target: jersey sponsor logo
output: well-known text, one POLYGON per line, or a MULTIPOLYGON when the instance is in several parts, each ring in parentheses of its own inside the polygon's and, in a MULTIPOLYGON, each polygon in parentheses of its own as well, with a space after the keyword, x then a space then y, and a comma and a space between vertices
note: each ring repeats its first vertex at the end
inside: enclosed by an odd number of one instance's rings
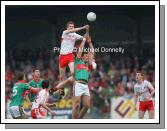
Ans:
POLYGON ((136 87, 137 89, 136 88, 137 92, 137 95, 141 95, 145 93, 149 92, 149 91, 145 85, 142 89, 142 86, 136 87))
POLYGON ((68 40, 75 41, 75 36, 73 35, 70 36, 70 35, 67 36, 62 39, 64 40, 68 40))
POLYGON ((87 66, 83 64, 78 64, 76 67, 77 70, 84 69, 88 70, 89 69, 88 66, 87 66))

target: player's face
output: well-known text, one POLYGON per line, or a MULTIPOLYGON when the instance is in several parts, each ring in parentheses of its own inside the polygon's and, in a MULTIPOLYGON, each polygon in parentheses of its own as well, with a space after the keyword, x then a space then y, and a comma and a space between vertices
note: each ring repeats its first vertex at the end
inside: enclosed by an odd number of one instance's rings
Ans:
POLYGON ((142 81, 143 76, 142 75, 141 73, 136 73, 136 80, 138 81, 142 81))
POLYGON ((84 54, 82 58, 84 60, 82 61, 88 62, 89 57, 88 54, 84 54))
POLYGON ((69 24, 67 28, 67 30, 71 30, 74 29, 74 24, 69 24))
POLYGON ((35 70, 34 75, 37 79, 38 78, 40 77, 40 71, 39 70, 35 70))

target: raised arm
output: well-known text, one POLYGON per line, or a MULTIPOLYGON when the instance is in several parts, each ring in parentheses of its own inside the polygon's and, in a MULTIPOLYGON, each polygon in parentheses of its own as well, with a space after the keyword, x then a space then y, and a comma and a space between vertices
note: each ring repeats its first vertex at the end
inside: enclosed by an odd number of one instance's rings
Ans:
POLYGON ((80 59, 82 55, 84 44, 85 46, 86 38, 84 37, 78 49, 77 56, 76 55, 77 59, 80 59))
POLYGON ((94 57, 94 48, 90 37, 88 37, 87 41, 89 45, 90 49, 89 56, 89 64, 91 65, 93 61, 94 57))
POLYGON ((86 34, 85 32, 84 37, 80 45, 78 50, 76 58, 77 57, 79 60, 81 58, 83 50, 86 40, 87 37, 88 39, 89 35, 89 25, 86 29, 86 34))
POLYGON ((70 30, 66 30, 65 33, 70 33, 77 32, 84 29, 87 29, 89 25, 85 25, 85 26, 77 28, 72 29, 70 30))

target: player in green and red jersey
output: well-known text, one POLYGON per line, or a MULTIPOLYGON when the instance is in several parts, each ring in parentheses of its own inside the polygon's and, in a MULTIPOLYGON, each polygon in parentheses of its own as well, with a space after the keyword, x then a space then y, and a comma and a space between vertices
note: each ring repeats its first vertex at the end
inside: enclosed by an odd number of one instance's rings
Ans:
POLYGON ((75 82, 73 88, 74 86, 73 92, 74 90, 74 101, 72 115, 73 119, 79 118, 79 119, 83 118, 87 111, 90 107, 90 95, 88 85, 89 74, 92 70, 96 69, 96 63, 94 61, 94 49, 91 40, 91 39, 88 35, 87 40, 87 42, 89 45, 91 51, 88 53, 89 52, 84 52, 84 55, 82 50, 85 44, 85 42, 83 41, 80 46, 74 64, 74 74, 75 82), (78 110, 80 109, 80 105, 82 99, 83 106, 79 113, 78 110))
POLYGON ((34 88, 29 85, 27 85, 29 84, 25 82, 25 74, 21 72, 20 71, 17 75, 17 80, 19 81, 15 83, 13 87, 13 94, 10 105, 10 112, 13 118, 16 119, 21 119, 26 118, 26 115, 24 113, 23 104, 27 91, 28 90, 29 90, 34 93, 38 93, 40 89, 34 88))
MULTIPOLYGON (((33 79, 31 81, 30 80, 28 84, 33 87, 36 88, 42 88, 42 79, 40 77, 40 70, 38 68, 34 68, 33 71, 33 79)), ((31 103, 35 100, 36 96, 37 95, 32 92, 31 91, 28 95, 27 97, 26 95, 26 100, 31 104, 29 105, 33 105, 31 103)))

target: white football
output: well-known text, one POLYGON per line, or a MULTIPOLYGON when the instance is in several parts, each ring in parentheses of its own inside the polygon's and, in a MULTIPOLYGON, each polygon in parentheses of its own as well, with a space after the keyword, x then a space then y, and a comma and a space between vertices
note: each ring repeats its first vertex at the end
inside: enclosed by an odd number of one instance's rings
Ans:
POLYGON ((87 17, 88 21, 92 22, 96 20, 96 14, 93 12, 89 12, 87 15, 87 17))

